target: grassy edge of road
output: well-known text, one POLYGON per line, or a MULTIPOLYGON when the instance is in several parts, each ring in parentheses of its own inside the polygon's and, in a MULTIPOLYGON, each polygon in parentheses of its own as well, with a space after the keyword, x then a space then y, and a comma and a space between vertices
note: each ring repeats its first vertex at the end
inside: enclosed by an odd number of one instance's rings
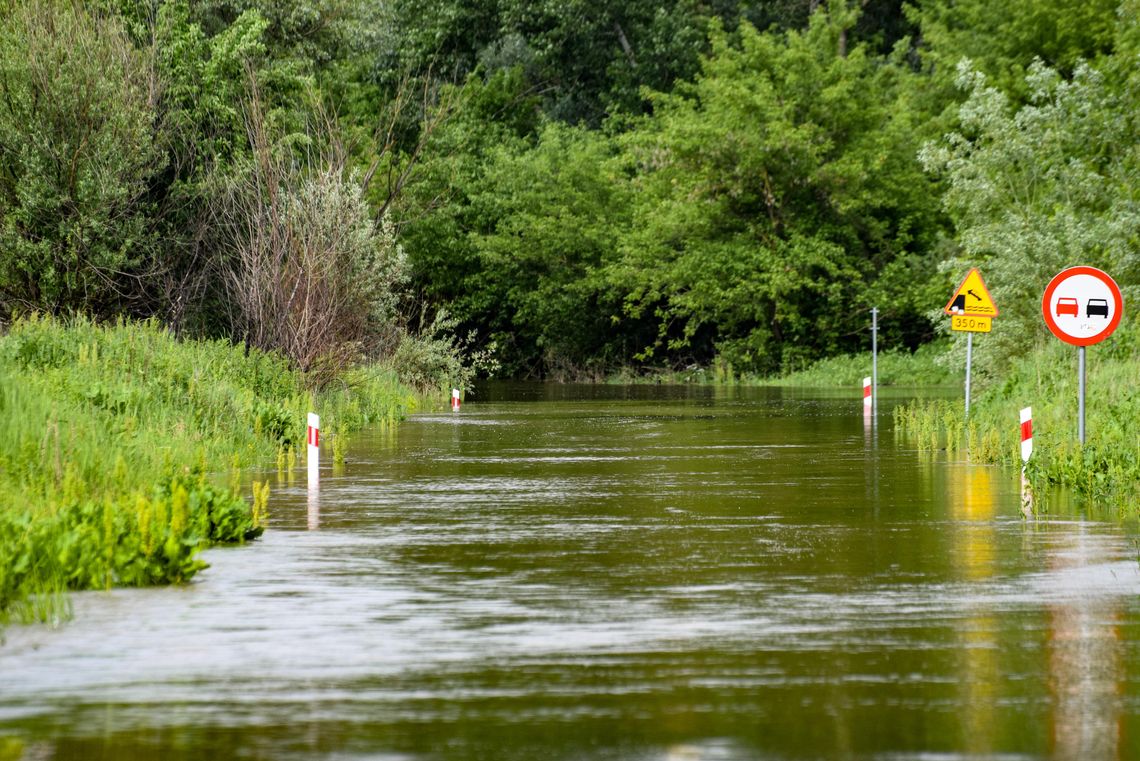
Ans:
POLYGON ((66 590, 179 583, 205 567, 197 553, 211 544, 246 542, 259 536, 267 522, 268 483, 254 483, 251 495, 240 493, 241 469, 277 461, 280 467, 297 460, 305 439, 306 413, 316 407, 322 418, 322 429, 336 436, 373 422, 399 420, 416 406, 415 398, 391 370, 376 366, 355 368, 339 379, 332 391, 313 397, 301 376, 278 357, 220 341, 178 340, 157 323, 96 324, 83 318, 66 321, 32 315, 16 321, 0 340, 0 415, 5 433, 0 439, 0 623, 59 620, 67 614, 66 590))
POLYGON ((1032 408, 1033 449, 1025 474, 1035 495, 1044 496, 1055 486, 1068 488, 1082 502, 1115 509, 1124 517, 1140 514, 1140 367, 1140 319, 1126 319, 1111 338, 1087 351, 1086 444, 1078 443, 1078 385, 1077 348, 1048 337, 1028 354, 1013 361, 1007 375, 971 400, 970 420, 964 421, 962 399, 913 402, 894 409, 896 429, 921 449, 946 449, 981 464, 1021 465, 1020 409, 1032 408))
MULTIPOLYGON (((645 373, 626 369, 608 377, 606 382, 617 384, 680 384, 802 387, 809 388, 849 388, 860 392, 863 379, 871 374, 872 355, 869 351, 816 360, 802 369, 777 376, 737 374, 731 364, 717 363, 710 367, 695 366, 679 370, 656 370, 645 373)), ((958 382, 961 371, 950 367, 942 359, 949 347, 943 340, 920 346, 916 351, 892 350, 880 352, 877 359, 879 384, 889 386, 938 386, 958 382)))

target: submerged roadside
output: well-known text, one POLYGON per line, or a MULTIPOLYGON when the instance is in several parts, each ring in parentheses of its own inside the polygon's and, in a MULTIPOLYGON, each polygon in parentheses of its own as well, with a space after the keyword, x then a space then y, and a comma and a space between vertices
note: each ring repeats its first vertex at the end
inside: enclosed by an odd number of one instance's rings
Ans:
POLYGON ((242 470, 277 459, 281 467, 294 462, 305 440, 305 412, 319 408, 325 429, 337 438, 364 425, 385 421, 393 425, 416 407, 418 397, 388 368, 372 364, 347 370, 321 392, 307 389, 304 377, 278 356, 219 341, 179 340, 156 322, 101 325, 79 318, 68 322, 35 316, 17 320, 0 340, 0 410, 7 434, 0 438, 0 621, 54 621, 68 615, 67 590, 179 583, 206 567, 199 550, 214 544, 248 542, 261 534, 267 523, 269 484, 254 482, 251 494, 241 492, 242 470))
MULTIPOLYGON (((800 368, 775 375, 766 375, 738 372, 731 363, 719 361, 710 366, 695 365, 679 369, 623 369, 604 376, 604 382, 623 385, 644 384, 699 384, 825 388, 846 387, 859 390, 863 378, 869 374, 871 365, 870 350, 860 353, 834 356, 814 361, 800 368)), ((943 360, 949 346, 944 340, 920 346, 913 352, 903 349, 883 351, 878 354, 878 380, 881 385, 900 386, 941 386, 956 382, 959 373, 943 360)), ((584 373, 569 377, 576 380, 597 381, 596 374, 584 373)))
MULTIPOLYGON (((1126 318, 1113 336, 1088 354, 1087 442, 1081 445, 1077 436, 1078 398, 1077 356, 1072 347, 1048 338, 1021 356, 1008 358, 999 376, 990 377, 976 385, 967 421, 962 398, 917 400, 894 408, 895 428, 921 450, 945 449, 974 463, 1021 467, 1021 408, 1032 407, 1033 454, 1026 467, 1027 484, 1035 495, 1043 497, 1058 486, 1082 502, 1115 509, 1121 516, 1140 516, 1140 389, 1134 380, 1140 376, 1140 319, 1126 318)), ((610 375, 607 382, 628 383, 770 386, 857 389, 870 371, 870 352, 822 359, 802 369, 771 378, 736 374, 730 365, 644 372, 626 371, 610 375)), ((942 340, 912 352, 896 351, 878 354, 879 386, 930 387, 962 384, 961 358, 942 340)))
POLYGON ((1044 341, 1026 355, 1012 360, 1009 370, 971 401, 969 421, 965 420, 962 400, 918 402, 895 409, 896 426, 922 449, 944 448, 961 453, 973 462, 1016 466, 1021 464, 1021 423, 1018 411, 1029 406, 1032 410, 1033 453, 1026 466, 1026 477, 1033 492, 1041 497, 1054 487, 1065 487, 1083 502, 1114 508, 1123 516, 1140 516, 1140 389, 1135 382, 1140 375, 1140 322, 1134 317, 1124 321, 1114 336, 1088 353, 1087 441, 1083 445, 1078 442, 1078 381, 1076 352, 1071 346, 1052 340, 1044 341))

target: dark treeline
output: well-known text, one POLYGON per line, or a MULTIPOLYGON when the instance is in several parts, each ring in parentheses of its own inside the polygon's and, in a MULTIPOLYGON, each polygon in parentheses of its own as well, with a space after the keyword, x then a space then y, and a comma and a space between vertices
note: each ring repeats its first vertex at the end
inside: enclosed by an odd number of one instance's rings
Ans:
POLYGON ((1078 261, 1110 268, 1126 287, 1139 283, 1137 192, 1140 33, 1137 0, 824 0, 606 2, 263 0, 0 0, 0 320, 28 311, 157 317, 175 329, 281 351, 303 370, 317 371, 366 357, 417 353, 408 335, 496 355, 505 374, 536 377, 596 376, 619 367, 727 363, 739 371, 770 373, 866 346, 868 310, 881 309, 887 345, 912 348, 935 337, 937 312, 966 264, 982 266, 1005 319, 1026 329, 990 343, 989 367, 1019 352, 1032 340, 1039 277, 1078 261))

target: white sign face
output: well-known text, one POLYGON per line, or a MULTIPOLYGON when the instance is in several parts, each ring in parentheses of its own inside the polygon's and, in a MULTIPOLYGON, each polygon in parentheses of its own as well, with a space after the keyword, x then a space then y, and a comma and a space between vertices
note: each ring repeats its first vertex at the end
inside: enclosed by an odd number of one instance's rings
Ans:
POLYGON ((1089 267, 1073 267, 1055 276, 1045 291, 1042 302, 1043 316, 1048 327, 1061 340, 1080 346, 1089 345, 1101 341, 1114 331, 1122 316, 1123 304, 1119 289, 1111 277, 1099 270, 1089 267))

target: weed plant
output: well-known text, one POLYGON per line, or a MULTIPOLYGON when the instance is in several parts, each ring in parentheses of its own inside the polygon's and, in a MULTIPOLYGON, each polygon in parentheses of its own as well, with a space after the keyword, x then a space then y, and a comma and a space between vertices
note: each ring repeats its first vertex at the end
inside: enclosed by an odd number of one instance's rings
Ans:
MULTIPOLYGON (((639 373, 626 369, 607 378, 608 383, 634 384, 641 383, 667 384, 785 386, 828 388, 839 387, 859 388, 863 378, 871 374, 871 352, 827 358, 815 362, 803 369, 778 376, 760 376, 737 373, 731 363, 719 358, 711 367, 692 366, 682 369, 657 369, 639 373)), ((936 343, 923 346, 913 353, 899 350, 880 353, 878 359, 878 380, 881 385, 906 386, 944 385, 958 381, 955 372, 947 367, 941 360, 946 351, 946 344, 936 343)))
POLYGON ((305 413, 316 406, 326 429, 345 432, 369 423, 398 420, 414 403, 390 370, 373 367, 350 371, 334 388, 314 399, 300 376, 276 355, 244 350, 224 341, 178 341, 156 323, 99 325, 81 318, 67 323, 33 315, 17 321, 0 341, 0 412, 5 426, 0 452, 0 619, 49 620, 65 612, 65 590, 184 582, 205 566, 197 552, 209 544, 243 542, 259 536, 267 524, 268 484, 254 483, 250 503, 238 492, 236 476, 225 486, 226 474, 275 459, 293 461, 305 435, 305 413))
POLYGON ((1135 381, 1140 375, 1140 319, 1127 319, 1110 339, 1087 349, 1086 445, 1078 443, 1078 349, 1051 338, 1038 344, 1030 354, 1013 361, 1008 376, 991 385, 971 403, 970 421, 964 424, 962 400, 917 402, 895 409, 896 430, 921 449, 945 448, 959 451, 973 462, 1020 465, 1020 408, 1032 407, 1034 448, 1025 472, 1035 493, 1044 494, 1053 486, 1065 486, 1086 503, 1116 508, 1123 514, 1140 514, 1140 388, 1135 381))
MULTIPOLYGON (((922 346, 913 353, 901 350, 880 352, 878 356, 878 382, 882 385, 901 386, 943 385, 956 382, 958 375, 939 361, 947 347, 940 342, 922 346)), ((816 387, 861 387, 863 378, 871 375, 872 358, 869 352, 829 358, 820 360, 801 370, 763 381, 769 385, 816 387)))

